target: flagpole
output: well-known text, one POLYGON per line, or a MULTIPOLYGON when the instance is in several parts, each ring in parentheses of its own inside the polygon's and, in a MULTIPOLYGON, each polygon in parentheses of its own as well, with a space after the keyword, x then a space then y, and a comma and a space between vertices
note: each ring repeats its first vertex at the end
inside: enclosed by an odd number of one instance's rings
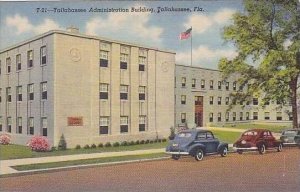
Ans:
MULTIPOLYGON (((192 30, 191 31, 191 67, 192 65, 192 39, 193 35, 192 34, 192 30)), ((191 25, 191 30, 192 28, 192 27, 191 25)))

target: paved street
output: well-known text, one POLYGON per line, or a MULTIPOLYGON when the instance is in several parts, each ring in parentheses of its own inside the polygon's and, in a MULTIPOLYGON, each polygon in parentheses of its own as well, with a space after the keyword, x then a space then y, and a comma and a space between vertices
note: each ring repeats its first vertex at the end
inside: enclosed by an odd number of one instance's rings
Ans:
POLYGON ((172 159, 165 160, 118 165, 52 172, 14 177, 0 178, 0 191, 44 191, 103 191, 107 192, 114 191, 181 191, 249 191, 285 191, 287 192, 300 191, 300 150, 297 148, 286 149, 280 153, 273 151, 267 152, 264 156, 257 153, 249 153, 241 155, 235 154, 230 154, 225 159, 218 156, 205 157, 203 161, 198 162, 191 158, 183 158, 178 161, 170 160, 172 159))

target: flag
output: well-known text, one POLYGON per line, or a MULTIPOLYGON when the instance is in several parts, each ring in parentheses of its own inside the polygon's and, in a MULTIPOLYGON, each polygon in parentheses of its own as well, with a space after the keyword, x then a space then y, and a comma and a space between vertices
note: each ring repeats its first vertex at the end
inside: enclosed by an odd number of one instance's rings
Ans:
POLYGON ((188 39, 191 35, 192 27, 188 29, 184 32, 180 33, 180 40, 188 39))

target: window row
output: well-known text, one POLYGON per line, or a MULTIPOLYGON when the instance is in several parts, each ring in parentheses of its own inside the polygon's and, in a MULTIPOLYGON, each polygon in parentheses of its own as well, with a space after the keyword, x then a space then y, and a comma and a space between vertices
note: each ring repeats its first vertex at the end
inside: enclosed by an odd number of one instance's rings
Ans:
MULTIPOLYGON (((27 87, 27 100, 31 100, 30 101, 34 100, 34 93, 35 84, 28 84, 27 87)), ((47 82, 42 82, 41 84, 40 82, 40 87, 41 99, 43 100, 47 100, 47 82)), ((23 86, 17 86, 16 89, 16 101, 21 102, 23 99, 23 94, 24 90, 23 86)), ((12 87, 7 87, 6 90, 6 102, 12 102, 12 87)), ((0 88, 0 104, 2 101, 2 88, 0 88)))
MULTIPOLYGON (((100 117, 99 128, 99 133, 100 135, 104 135, 109 134, 110 120, 111 120, 109 116, 102 116, 100 117)), ((120 133, 128 133, 129 131, 129 117, 127 116, 120 116, 120 133)), ((140 115, 139 118, 139 131, 141 132, 146 131, 146 116, 142 115, 140 115)))
MULTIPOLYGON (((33 50, 29 50, 28 52, 27 50, 27 58, 25 63, 27 64, 27 68, 31 69, 34 65, 34 52, 33 50)), ((40 49, 40 65, 46 65, 47 61, 47 51, 46 46, 42 46, 40 49)), ((22 70, 22 56, 21 54, 17 54, 15 57, 15 67, 16 71, 18 71, 22 70)), ((5 66, 6 64, 6 73, 9 74, 12 72, 12 59, 11 57, 7 57, 5 61, 6 61, 5 66)), ((1 59, 0 61, 0 74, 1 76, 2 68, 1 59)))
MULTIPOLYGON (((24 126, 25 122, 23 117, 16 117, 16 126, 15 133, 20 134, 24 133, 24 131, 26 131, 26 134, 29 135, 34 135, 35 131, 35 118, 33 117, 29 117, 27 120, 27 125, 24 126), (23 128, 26 127, 26 130, 23 128)), ((1 115, 0 117, 0 132, 4 132, 12 133, 12 124, 13 118, 11 117, 7 117, 6 120, 5 125, 6 125, 4 129, 4 120, 1 115)), ((41 133, 43 136, 47 136, 48 134, 47 117, 43 117, 39 119, 41 120, 40 121, 41 133)))
MULTIPOLYGON (((108 99, 109 95, 109 84, 104 83, 100 83, 99 92, 99 98, 102 99, 108 99)), ((123 100, 128 100, 129 85, 120 85, 120 99, 123 100)), ((139 100, 145 100, 146 96, 146 87, 144 86, 139 86, 139 90, 138 88, 139 94, 139 100)))

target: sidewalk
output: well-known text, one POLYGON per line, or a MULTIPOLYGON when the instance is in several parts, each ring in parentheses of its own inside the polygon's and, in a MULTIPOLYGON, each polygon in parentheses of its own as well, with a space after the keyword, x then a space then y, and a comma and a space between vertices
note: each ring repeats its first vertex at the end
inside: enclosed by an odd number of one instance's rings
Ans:
POLYGON ((90 159, 106 157, 111 157, 122 156, 133 155, 150 154, 164 152, 166 148, 162 148, 160 149, 139 150, 132 151, 112 152, 97 153, 87 154, 66 155, 64 156, 51 156, 47 157, 31 158, 18 159, 8 160, 1 160, 0 163, 0 176, 2 175, 18 173, 21 172, 11 168, 12 166, 23 165, 25 165, 43 163, 48 163, 55 162, 70 161, 75 160, 90 159))

